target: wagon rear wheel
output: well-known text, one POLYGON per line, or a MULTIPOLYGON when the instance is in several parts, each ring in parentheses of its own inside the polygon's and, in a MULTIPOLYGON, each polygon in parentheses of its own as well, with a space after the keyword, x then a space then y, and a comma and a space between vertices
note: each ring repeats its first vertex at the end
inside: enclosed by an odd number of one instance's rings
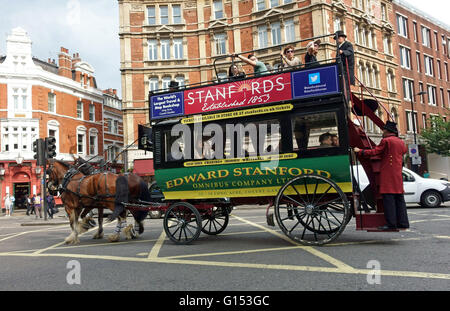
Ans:
POLYGON ((203 222, 201 231, 206 234, 211 235, 215 235, 219 234, 224 231, 228 224, 229 220, 229 213, 227 207, 214 207, 213 209, 208 211, 202 216, 203 222))
POLYGON ((197 239, 201 231, 201 216, 197 209, 192 205, 186 202, 178 202, 171 205, 167 210, 165 214, 163 224, 166 235, 176 244, 188 244, 197 239))
POLYGON ((344 230, 350 216, 349 203, 346 196, 342 191, 338 185, 329 179, 318 175, 307 175, 294 178, 285 184, 278 192, 275 202, 275 214, 277 222, 282 231, 290 238, 305 245, 322 245, 330 242, 336 239, 344 230))

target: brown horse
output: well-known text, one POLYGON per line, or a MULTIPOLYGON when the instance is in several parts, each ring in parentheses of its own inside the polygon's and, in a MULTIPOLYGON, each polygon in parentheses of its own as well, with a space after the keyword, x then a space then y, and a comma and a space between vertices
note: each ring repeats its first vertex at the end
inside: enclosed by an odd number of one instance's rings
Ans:
MULTIPOLYGON (((58 186, 65 209, 69 216, 72 233, 65 239, 66 243, 71 244, 79 243, 78 235, 84 230, 78 222, 78 218, 83 208, 99 208, 99 215, 101 210, 107 208, 113 211, 113 215, 118 214, 118 223, 115 229, 115 233, 109 236, 109 241, 118 241, 120 237, 120 233, 123 228, 127 239, 132 239, 133 225, 126 226, 126 210, 123 206, 122 202, 127 202, 128 196, 122 195, 129 192, 128 180, 124 181, 124 177, 116 174, 108 173, 100 173, 87 176, 83 174, 69 164, 62 161, 51 159, 47 171, 49 178, 49 188, 58 186), (117 193, 119 191, 123 194, 118 198, 117 193)), ((102 222, 99 218, 99 229, 93 238, 102 238, 103 234, 102 222)), ((148 190, 142 179, 134 188, 139 189, 137 192, 148 190)), ((145 218, 144 213, 138 214, 133 214, 137 223, 142 224, 142 220, 145 218)))

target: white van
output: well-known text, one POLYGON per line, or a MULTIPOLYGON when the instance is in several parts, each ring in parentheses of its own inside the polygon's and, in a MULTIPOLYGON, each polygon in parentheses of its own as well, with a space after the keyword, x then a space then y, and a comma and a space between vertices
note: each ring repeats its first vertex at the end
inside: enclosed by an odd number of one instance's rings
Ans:
MULTIPOLYGON (((406 168, 403 168, 402 175, 403 175, 404 195, 406 203, 417 203, 424 207, 432 208, 440 206, 442 202, 450 201, 450 182, 443 180, 424 178, 406 168)), ((358 175, 362 192, 370 184, 362 166, 360 165, 354 167, 355 178, 358 180, 358 175)))

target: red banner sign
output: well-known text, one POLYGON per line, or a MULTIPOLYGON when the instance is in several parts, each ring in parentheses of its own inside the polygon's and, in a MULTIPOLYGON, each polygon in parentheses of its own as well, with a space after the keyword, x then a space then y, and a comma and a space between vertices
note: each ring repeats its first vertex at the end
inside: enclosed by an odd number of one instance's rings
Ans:
POLYGON ((250 106, 263 104, 291 99, 291 74, 285 73, 271 76, 239 81, 207 87, 190 90, 184 92, 184 111, 185 115, 192 114, 197 114, 223 110, 234 109, 250 106))

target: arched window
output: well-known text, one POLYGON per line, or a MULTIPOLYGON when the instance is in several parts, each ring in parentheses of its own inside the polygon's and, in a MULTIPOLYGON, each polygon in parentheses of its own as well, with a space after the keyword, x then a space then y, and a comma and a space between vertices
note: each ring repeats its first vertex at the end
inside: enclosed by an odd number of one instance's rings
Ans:
POLYGON ((77 127, 77 153, 80 155, 86 155, 86 134, 87 130, 84 126, 81 126, 77 127))
POLYGON ((91 128, 89 131, 89 155, 94 156, 98 155, 98 130, 94 128, 91 128))

